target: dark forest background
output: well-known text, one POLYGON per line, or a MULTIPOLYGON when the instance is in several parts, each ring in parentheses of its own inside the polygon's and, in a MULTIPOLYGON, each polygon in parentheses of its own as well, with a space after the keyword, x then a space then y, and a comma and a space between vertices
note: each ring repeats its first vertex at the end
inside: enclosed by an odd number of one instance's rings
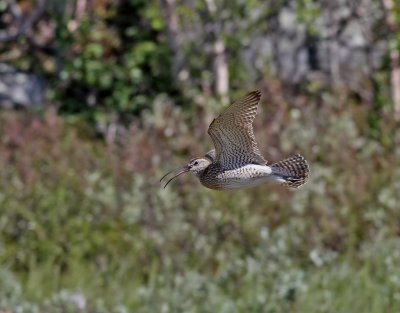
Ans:
POLYGON ((400 3, 395 0, 67 0, 0 0, 0 312, 336 312, 400 312, 400 3), (203 188, 195 178, 183 175, 163 191, 158 181, 162 174, 213 147, 206 131, 210 122, 228 103, 254 89, 259 89, 264 93, 254 129, 262 152, 271 163, 294 153, 301 153, 311 162, 310 182, 294 192, 280 186, 263 186, 246 190, 217 192, 203 188))

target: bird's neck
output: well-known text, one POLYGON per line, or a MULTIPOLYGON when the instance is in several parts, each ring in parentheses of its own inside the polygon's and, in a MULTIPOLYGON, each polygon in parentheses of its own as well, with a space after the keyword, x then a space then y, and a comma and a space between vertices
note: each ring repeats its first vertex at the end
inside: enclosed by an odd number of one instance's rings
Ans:
POLYGON ((206 174, 210 167, 210 165, 213 163, 210 163, 207 167, 195 173, 196 177, 200 178, 202 176, 206 174))

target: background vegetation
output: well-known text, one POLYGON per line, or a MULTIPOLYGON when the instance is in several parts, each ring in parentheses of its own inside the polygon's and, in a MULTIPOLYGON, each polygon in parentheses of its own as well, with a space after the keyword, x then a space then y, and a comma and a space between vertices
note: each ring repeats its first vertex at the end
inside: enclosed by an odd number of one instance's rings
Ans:
MULTIPOLYGON (((0 61, 23 73, 35 74, 46 84, 44 102, 4 109, 0 113, 0 312, 400 312, 400 142, 398 90, 400 9, 397 2, 388 0, 352 1, 200 1, 178 0, 24 1, 0 0, 0 61), (270 162, 300 151, 310 162, 312 174, 309 183, 295 193, 279 186, 266 186, 245 190, 218 192, 203 188, 193 177, 182 177, 163 191, 157 181, 165 171, 209 150, 211 142, 207 135, 208 123, 230 101, 258 87, 264 94, 255 126, 261 150, 270 162)), ((11 89, 0 89, 0 100, 6 98, 11 89)))

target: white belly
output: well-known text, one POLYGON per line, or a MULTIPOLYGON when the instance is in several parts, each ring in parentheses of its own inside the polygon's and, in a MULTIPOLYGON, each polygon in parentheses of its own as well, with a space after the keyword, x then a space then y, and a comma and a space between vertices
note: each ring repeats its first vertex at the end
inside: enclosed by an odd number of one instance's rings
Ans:
POLYGON ((279 178, 272 174, 272 170, 269 166, 259 165, 250 164, 236 169, 230 170, 225 171, 217 176, 218 182, 226 189, 247 188, 257 186, 265 183, 271 181, 277 181, 279 178))

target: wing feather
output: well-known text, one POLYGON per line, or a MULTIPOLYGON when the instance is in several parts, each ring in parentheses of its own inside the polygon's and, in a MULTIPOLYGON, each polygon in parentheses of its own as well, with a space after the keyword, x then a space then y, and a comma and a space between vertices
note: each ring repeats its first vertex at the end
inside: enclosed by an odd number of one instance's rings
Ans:
POLYGON ((208 132, 213 141, 216 151, 216 161, 226 168, 230 168, 250 163, 257 164, 265 164, 266 161, 260 152, 254 136, 252 123, 257 113, 257 109, 261 96, 261 92, 257 90, 248 94, 235 102, 222 112, 209 126, 208 132))

